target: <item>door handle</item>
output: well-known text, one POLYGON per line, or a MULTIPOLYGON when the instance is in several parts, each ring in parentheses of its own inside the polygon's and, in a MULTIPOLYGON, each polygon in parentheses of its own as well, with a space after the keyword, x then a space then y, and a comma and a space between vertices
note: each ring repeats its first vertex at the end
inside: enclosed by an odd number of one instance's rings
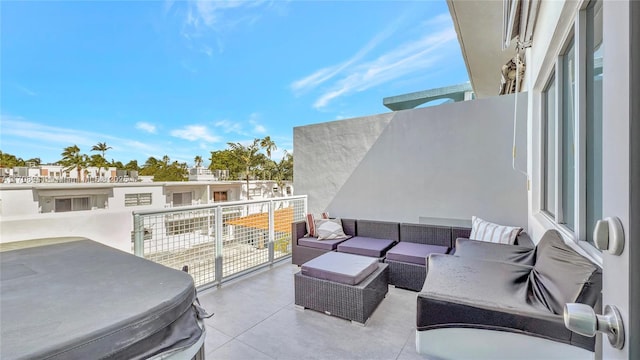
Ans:
POLYGON ((618 217, 608 217, 602 220, 598 220, 595 226, 593 234, 594 243, 597 248, 603 251, 607 251, 613 255, 620 255, 623 251, 625 243, 624 231, 623 228, 622 223, 618 217))
POLYGON ((606 334, 612 346, 617 349, 623 349, 625 337, 622 318, 618 309, 614 306, 606 305, 602 315, 597 315, 592 307, 586 304, 574 303, 566 303, 564 309, 564 322, 567 329, 584 336, 593 337, 598 331, 606 334))

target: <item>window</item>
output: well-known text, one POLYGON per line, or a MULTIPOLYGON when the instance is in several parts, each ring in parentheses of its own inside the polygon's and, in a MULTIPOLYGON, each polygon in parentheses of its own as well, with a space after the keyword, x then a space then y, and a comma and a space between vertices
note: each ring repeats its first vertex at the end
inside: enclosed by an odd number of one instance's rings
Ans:
POLYGON ((596 221, 602 217, 602 82, 603 76, 602 1, 593 1, 576 17, 575 38, 569 38, 564 50, 555 63, 555 70, 549 78, 541 93, 541 160, 542 164, 541 209, 557 224, 563 229, 572 232, 576 240, 586 240, 593 243, 592 235, 596 221))
POLYGON ((262 196, 262 189, 260 188, 253 188, 252 190, 251 188, 249 192, 250 196, 262 196))
POLYGON ((214 193, 213 191, 213 196, 214 202, 228 201, 228 196, 227 191, 215 191, 214 193))
POLYGON ((173 206, 187 206, 192 205, 192 200, 193 196, 191 192, 182 192, 178 193, 173 193, 172 198, 173 202, 173 206))
POLYGON ((125 194, 125 206, 128 207, 132 206, 151 205, 152 203, 152 194, 150 193, 139 193, 137 194, 125 194))
POLYGON ((55 212, 81 211, 86 210, 91 210, 90 201, 89 197, 80 197, 76 198, 55 198, 55 212))
POLYGON ((587 52, 586 63, 586 100, 587 104, 586 119, 586 214, 587 240, 593 244, 593 229, 596 223, 602 216, 602 143, 603 97, 602 86, 603 74, 602 70, 603 58, 603 52, 602 39, 603 35, 602 10, 602 1, 591 3, 586 11, 587 31, 586 38, 587 52))
POLYGON ((558 220, 571 230, 575 230, 575 213, 574 209, 575 189, 575 158, 576 154, 575 147, 575 95, 576 91, 575 86, 575 50, 573 40, 562 58, 562 78, 560 79, 562 88, 561 111, 561 128, 562 137, 560 158, 561 156, 561 215, 558 220))
POLYGON ((543 93, 543 108, 544 144, 543 148, 544 154, 544 183, 543 208, 550 216, 555 217, 556 209, 556 125, 556 96, 555 75, 552 75, 548 83, 547 87, 543 93))

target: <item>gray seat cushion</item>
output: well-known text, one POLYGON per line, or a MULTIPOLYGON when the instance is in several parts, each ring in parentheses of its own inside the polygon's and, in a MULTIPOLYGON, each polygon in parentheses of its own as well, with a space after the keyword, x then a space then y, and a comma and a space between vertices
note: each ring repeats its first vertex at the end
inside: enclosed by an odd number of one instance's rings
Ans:
POLYGON ((304 237, 299 239, 298 240, 298 245, 304 246, 331 251, 336 249, 338 245, 347 239, 329 240, 319 240, 315 237, 304 237))
POLYGON ((301 267, 302 274, 308 276, 349 285, 357 285, 371 274, 378 269, 378 260, 368 257, 335 252, 329 252, 304 263, 301 267))
POLYGON ((387 250, 393 246, 394 240, 373 238, 357 236, 338 244, 337 250, 340 252, 379 258, 384 256, 387 250))
POLYGON ((386 256, 387 260, 397 261, 422 265, 426 265, 426 258, 433 253, 446 254, 449 248, 445 246, 421 244, 409 242, 400 242, 387 251, 386 256))

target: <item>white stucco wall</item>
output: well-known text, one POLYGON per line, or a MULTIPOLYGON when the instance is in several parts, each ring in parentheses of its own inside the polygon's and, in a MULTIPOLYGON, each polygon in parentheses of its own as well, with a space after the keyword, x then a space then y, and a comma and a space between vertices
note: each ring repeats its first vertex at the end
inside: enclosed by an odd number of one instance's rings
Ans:
POLYGON ((38 213, 39 205, 36 191, 29 187, 27 188, 21 188, 1 189, 0 194, 0 216, 13 215, 22 215, 38 213))
MULTIPOLYGON (((473 214, 495 222, 527 227, 527 191, 526 176, 512 169, 512 149, 514 96, 503 96, 456 103, 294 128, 294 183, 297 193, 309 195, 309 212, 318 213, 328 210, 332 216, 352 218, 416 222, 422 217, 470 219, 473 214)), ((521 169, 526 169, 526 96, 519 96, 518 164, 521 169)))
POLYGON ((38 239, 62 237, 84 237, 127 252, 131 252, 131 233, 133 226, 131 210, 122 210, 116 211, 104 210, 98 210, 56 213, 47 213, 17 216, 3 216, 0 229, 0 243, 38 239))

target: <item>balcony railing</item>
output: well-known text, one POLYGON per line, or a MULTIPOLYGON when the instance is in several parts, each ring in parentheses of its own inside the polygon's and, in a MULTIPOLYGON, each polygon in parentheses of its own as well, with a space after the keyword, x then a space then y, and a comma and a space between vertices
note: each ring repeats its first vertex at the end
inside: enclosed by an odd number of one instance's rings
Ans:
POLYGON ((176 269, 187 270, 193 277, 197 287, 204 288, 216 285, 284 258, 291 256, 291 222, 303 220, 307 210, 307 195, 263 200, 227 202, 216 204, 133 212, 134 226, 134 254, 176 269))

